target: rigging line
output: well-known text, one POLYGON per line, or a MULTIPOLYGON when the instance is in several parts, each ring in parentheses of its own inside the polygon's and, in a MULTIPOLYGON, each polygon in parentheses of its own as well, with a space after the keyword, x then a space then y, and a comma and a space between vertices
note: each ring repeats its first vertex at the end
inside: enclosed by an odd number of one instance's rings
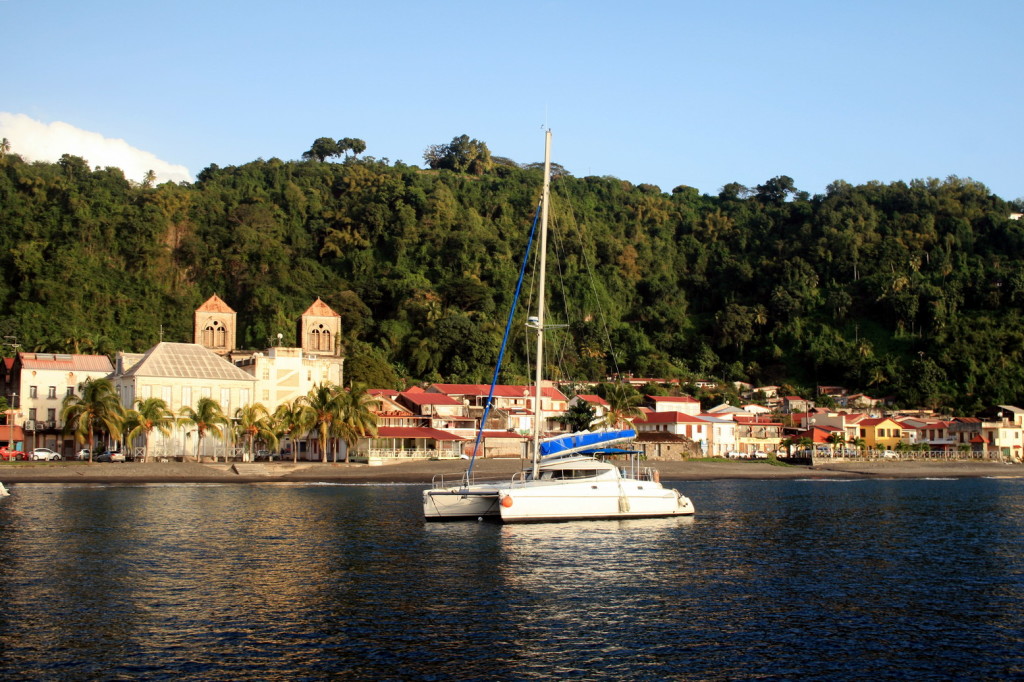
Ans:
POLYGON ((538 205, 530 232, 522 262, 512 303, 510 308, 498 357, 494 370, 487 400, 478 431, 469 465, 466 474, 466 480, 467 486, 472 480, 472 472, 488 418, 493 405, 493 399, 510 333, 531 251, 537 226, 541 215, 541 207, 538 205))
MULTIPOLYGON (((557 279, 561 295, 562 307, 569 332, 558 336, 559 341, 557 347, 557 360, 556 364, 559 369, 563 381, 569 378, 573 380, 578 378, 575 373, 567 371, 568 359, 574 350, 573 337, 571 330, 571 326, 574 321, 566 287, 567 276, 562 265, 567 262, 566 255, 565 242, 558 229, 550 229, 549 236, 552 241, 552 249, 560 256, 554 260, 559 275, 557 279)), ((551 222, 558 223, 557 218, 551 222)))
POLYGON ((596 313, 600 322, 601 329, 604 333, 606 345, 616 377, 622 375, 618 365, 617 356, 611 337, 607 318, 601 305, 596 284, 596 278, 585 247, 583 236, 575 216, 571 202, 566 201, 570 216, 570 221, 575 231, 579 243, 580 253, 585 266, 595 303, 596 313))
POLYGON ((608 353, 611 357, 611 363, 615 376, 622 376, 622 372, 618 368, 618 358, 614 346, 611 342, 611 333, 608 327, 608 318, 604 311, 597 289, 597 279, 594 275, 594 269, 590 262, 579 221, 575 217, 571 203, 567 202, 570 220, 580 243, 580 253, 587 268, 587 273, 591 291, 594 296, 595 307, 600 323, 601 330, 604 334, 604 341, 608 349, 608 353))

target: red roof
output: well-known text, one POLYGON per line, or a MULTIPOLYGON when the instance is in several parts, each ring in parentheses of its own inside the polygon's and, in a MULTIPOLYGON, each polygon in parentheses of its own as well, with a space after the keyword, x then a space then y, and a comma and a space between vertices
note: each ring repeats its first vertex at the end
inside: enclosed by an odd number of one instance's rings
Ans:
POLYGON ((215 294, 214 294, 197 309, 196 312, 232 313, 236 312, 215 294))
MULTIPOLYGON (((490 394, 490 384, 457 384, 437 383, 432 385, 436 390, 448 395, 464 395, 484 397, 490 394)), ((534 395, 533 387, 521 385, 495 385, 494 390, 494 397, 530 397, 534 395)), ((566 401, 566 396, 553 387, 545 387, 541 389, 543 396, 557 400, 566 401)))
POLYGON ((377 438, 422 438, 431 439, 437 441, 463 441, 467 439, 457 435, 444 431, 427 427, 410 427, 382 426, 378 428, 377 438))
POLYGON ((605 406, 609 405, 605 399, 598 395, 594 394, 580 394, 576 396, 576 397, 586 402, 598 405, 605 406))
POLYGON ((656 403, 661 402, 692 403, 697 403, 699 401, 689 396, 652 396, 646 396, 649 400, 656 403))
POLYGON ((334 311, 318 297, 303 314, 303 316, 336 317, 340 317, 340 315, 334 311))
POLYGON ((416 405, 439 405, 462 406, 461 402, 447 395, 438 393, 416 392, 407 392, 399 395, 403 398, 416 405))
POLYGON ((19 359, 23 369, 42 369, 72 371, 92 371, 109 373, 113 371, 113 367, 108 357, 104 355, 84 355, 41 353, 19 353, 19 359))

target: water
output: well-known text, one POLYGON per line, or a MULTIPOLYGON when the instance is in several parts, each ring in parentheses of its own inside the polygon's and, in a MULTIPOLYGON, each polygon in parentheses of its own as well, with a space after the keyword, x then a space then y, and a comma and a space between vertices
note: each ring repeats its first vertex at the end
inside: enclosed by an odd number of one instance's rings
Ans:
POLYGON ((509 526, 482 523, 424 524, 420 516, 420 486, 163 485, 105 486, 16 485, 0 506, 0 679, 535 679, 716 679, 757 678, 864 679, 1020 679, 1024 672, 1024 479, 900 481, 722 481, 680 484, 698 505, 696 518, 509 526))

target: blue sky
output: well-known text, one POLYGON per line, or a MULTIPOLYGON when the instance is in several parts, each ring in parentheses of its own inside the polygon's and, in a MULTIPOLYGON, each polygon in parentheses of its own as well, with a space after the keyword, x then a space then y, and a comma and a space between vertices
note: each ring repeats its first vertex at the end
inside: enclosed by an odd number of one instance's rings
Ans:
MULTIPOLYGON (((298 159, 316 137, 356 137, 367 142, 367 155, 421 166, 423 149, 463 134, 485 141, 493 153, 524 163, 541 160, 545 125, 553 129, 553 159, 577 176, 608 175, 669 190, 682 183, 713 194, 729 181, 754 186, 783 173, 813 195, 838 178, 854 184, 956 175, 976 179, 1007 200, 1024 196, 1021 123, 1024 119, 1024 61, 1021 57, 1024 1, 761 2, 438 2, 281 2, 218 0, 164 2, 0 0, 0 22, 7 61, 0 98, 0 131, 19 154, 44 159, 40 140, 60 121, 87 136, 121 141, 193 176, 211 163, 223 166, 264 158, 298 159)), ((89 147, 91 164, 124 166, 89 147)))

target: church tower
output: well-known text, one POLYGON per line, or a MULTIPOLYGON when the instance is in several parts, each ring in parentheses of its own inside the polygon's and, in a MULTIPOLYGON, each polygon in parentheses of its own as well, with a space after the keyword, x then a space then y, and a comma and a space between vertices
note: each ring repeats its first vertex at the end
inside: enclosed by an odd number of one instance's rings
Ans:
POLYGON ((194 312, 194 343, 202 346, 220 355, 226 355, 236 348, 236 312, 223 301, 215 293, 194 312))
POLYGON ((304 352, 330 356, 340 356, 341 348, 340 342, 341 326, 340 316, 318 297, 314 303, 300 316, 298 334, 299 344, 304 352))

